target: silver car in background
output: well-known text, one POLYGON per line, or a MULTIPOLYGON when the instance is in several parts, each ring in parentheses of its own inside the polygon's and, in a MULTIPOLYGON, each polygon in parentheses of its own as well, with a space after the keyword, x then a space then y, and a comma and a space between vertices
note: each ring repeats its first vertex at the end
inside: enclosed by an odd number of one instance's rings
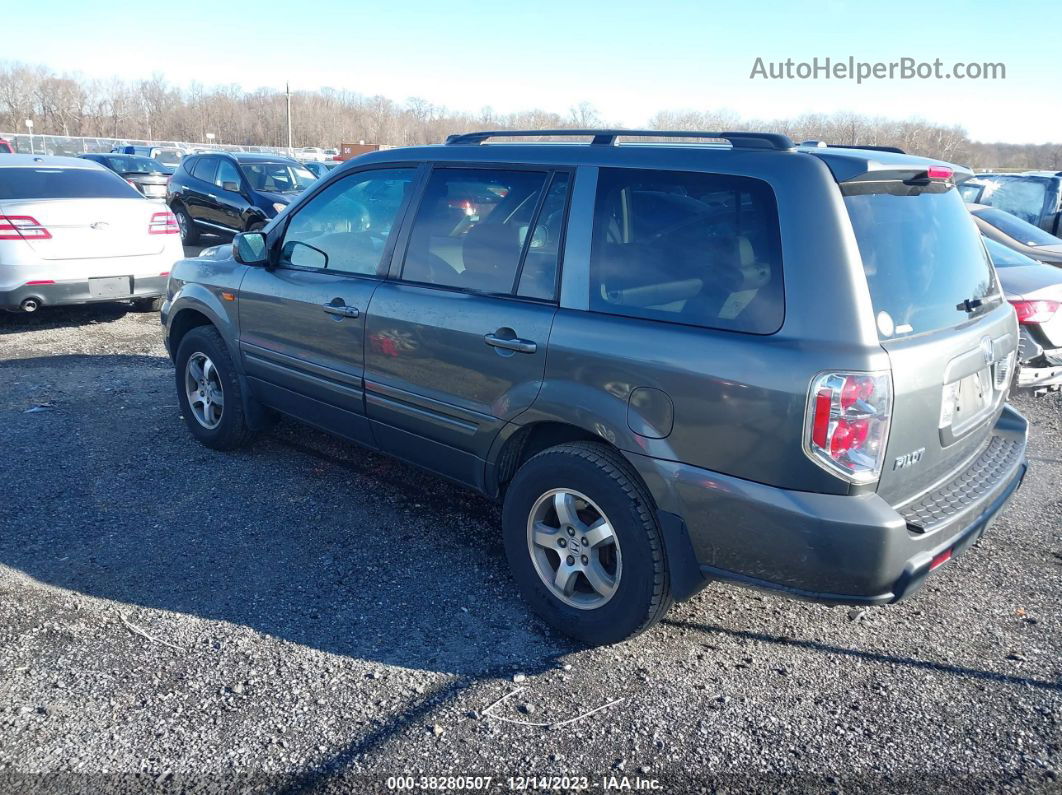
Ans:
POLYGON ((170 210, 146 198, 118 175, 96 163, 80 158, 10 155, 0 161, 0 310, 31 312, 43 306, 108 301, 132 301, 135 308, 146 311, 155 309, 164 293, 171 265, 184 255, 176 221, 170 210))

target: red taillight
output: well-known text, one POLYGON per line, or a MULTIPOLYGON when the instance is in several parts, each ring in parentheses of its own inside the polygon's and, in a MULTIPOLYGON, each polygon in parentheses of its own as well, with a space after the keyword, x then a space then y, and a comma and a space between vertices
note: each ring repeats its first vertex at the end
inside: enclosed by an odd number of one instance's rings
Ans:
POLYGON ((27 286, 40 285, 51 285, 55 284, 55 280, 32 280, 25 283, 27 286))
POLYGON ((179 234, 180 230, 175 216, 168 211, 154 213, 149 224, 149 234, 155 235, 166 234, 179 234))
POLYGON ((930 179, 950 179, 953 175, 953 171, 951 168, 942 166, 930 166, 927 170, 927 177, 930 179))
POLYGON ((6 216, 0 215, 0 240, 46 240, 52 237, 49 231, 34 218, 29 216, 6 216))
POLYGON ((887 373, 828 373, 817 378, 812 386, 808 407, 806 451, 818 463, 854 482, 871 482, 879 477, 886 445, 891 408, 891 382, 887 373))
POLYGON ((1048 300, 1035 300, 1031 301, 1010 301, 1016 311, 1019 323, 1025 325, 1037 325, 1049 322, 1058 311, 1062 303, 1048 300))
POLYGON ((929 567, 929 571, 932 571, 939 567, 952 558, 952 550, 948 549, 935 556, 932 560, 929 567))

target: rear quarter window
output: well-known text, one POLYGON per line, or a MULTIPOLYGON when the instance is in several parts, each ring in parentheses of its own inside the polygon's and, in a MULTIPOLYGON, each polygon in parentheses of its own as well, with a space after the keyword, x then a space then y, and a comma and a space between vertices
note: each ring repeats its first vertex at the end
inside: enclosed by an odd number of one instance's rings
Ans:
POLYGON ((590 267, 590 309, 597 312, 725 330, 759 334, 776 333, 785 318, 780 236, 775 196, 769 185, 761 180, 714 174, 627 169, 600 169, 590 267))
POLYGON ((139 192, 111 171, 73 168, 42 168, 0 168, 0 200, 87 198, 143 198, 139 192))

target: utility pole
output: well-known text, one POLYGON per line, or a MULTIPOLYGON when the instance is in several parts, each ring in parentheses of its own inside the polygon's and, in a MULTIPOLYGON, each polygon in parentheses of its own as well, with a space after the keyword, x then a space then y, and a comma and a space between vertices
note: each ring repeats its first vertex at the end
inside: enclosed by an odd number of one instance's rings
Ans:
POLYGON ((286 82, 286 106, 287 128, 287 141, 288 155, 292 156, 292 142, 291 119, 291 103, 290 86, 288 82, 286 82))

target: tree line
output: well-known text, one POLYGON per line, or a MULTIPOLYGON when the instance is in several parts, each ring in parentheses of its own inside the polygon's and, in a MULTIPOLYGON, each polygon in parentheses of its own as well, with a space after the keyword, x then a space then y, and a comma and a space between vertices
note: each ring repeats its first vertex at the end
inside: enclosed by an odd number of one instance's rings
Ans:
MULTIPOLYGON (((161 74, 145 80, 93 79, 78 75, 58 74, 42 66, 0 62, 0 131, 23 133, 26 118, 34 121, 34 134, 202 142, 212 132, 216 144, 287 146, 286 93, 267 87, 248 92, 236 85, 207 87, 197 82, 183 88, 168 83, 161 74)), ((328 88, 295 92, 291 93, 293 146, 335 147, 344 142, 408 145, 438 143, 449 134, 477 129, 568 129, 611 125, 586 101, 564 113, 535 109, 513 113, 496 113, 489 105, 475 112, 457 112, 416 97, 403 101, 328 88)), ((811 113, 783 119, 745 119, 730 111, 661 111, 648 120, 650 130, 765 130, 786 133, 796 141, 820 140, 835 144, 888 145, 916 154, 939 158, 977 168, 1040 169, 1062 170, 1062 143, 1037 145, 974 142, 961 126, 936 124, 919 119, 896 120, 847 112, 823 114, 811 113)))

